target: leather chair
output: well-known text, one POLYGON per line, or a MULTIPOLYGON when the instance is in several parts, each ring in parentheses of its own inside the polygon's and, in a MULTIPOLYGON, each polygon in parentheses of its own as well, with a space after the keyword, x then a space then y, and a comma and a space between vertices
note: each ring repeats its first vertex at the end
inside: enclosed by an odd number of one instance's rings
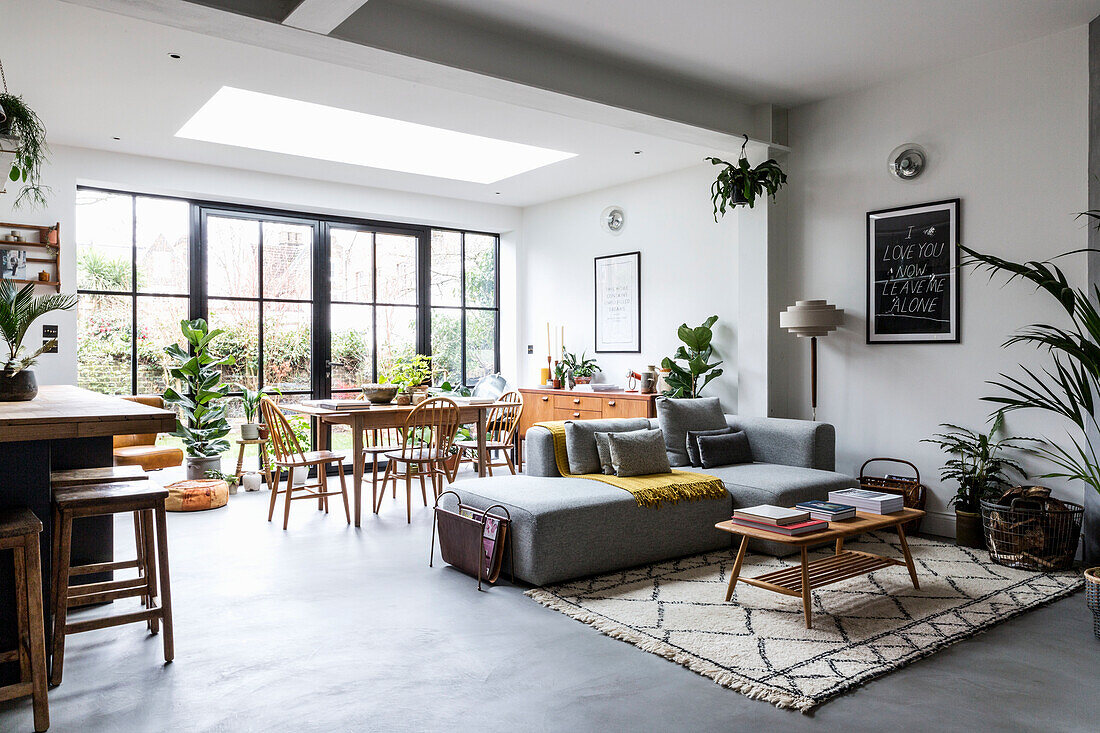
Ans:
MULTIPOLYGON (((114 465, 137 465, 146 471, 157 470, 181 465, 184 458, 184 450, 174 447, 156 445, 157 433, 147 434, 115 435, 113 441, 114 465)), ((158 408, 164 408, 163 399, 158 395, 135 395, 121 398, 158 408)))

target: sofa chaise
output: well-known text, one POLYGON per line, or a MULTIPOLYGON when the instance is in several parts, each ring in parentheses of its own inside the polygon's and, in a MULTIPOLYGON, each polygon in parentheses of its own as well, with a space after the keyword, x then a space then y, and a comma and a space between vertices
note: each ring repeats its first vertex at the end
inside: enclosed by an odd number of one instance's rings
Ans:
MULTIPOLYGON (((727 491, 723 498, 684 501, 655 508, 640 507, 631 493, 595 480, 562 476, 556 465, 551 434, 545 428, 533 427, 526 432, 526 474, 513 476, 459 480, 450 487, 469 505, 483 510, 494 504, 504 505, 512 516, 514 576, 537 586, 732 546, 732 535, 715 529, 713 525, 730 517, 733 509, 768 503, 789 506, 808 499, 826 499, 829 491, 856 486, 854 478, 835 472, 835 432, 831 425, 817 422, 725 415, 726 423, 736 430, 744 430, 751 446, 753 462, 706 469, 688 468, 720 477, 727 491)), ((622 431, 658 427, 655 419, 638 418, 585 421, 596 430, 622 431)), ((754 540, 753 550, 779 556, 791 553, 790 545, 754 540)), ((451 494, 443 497, 443 506, 453 509, 457 501, 451 494)))

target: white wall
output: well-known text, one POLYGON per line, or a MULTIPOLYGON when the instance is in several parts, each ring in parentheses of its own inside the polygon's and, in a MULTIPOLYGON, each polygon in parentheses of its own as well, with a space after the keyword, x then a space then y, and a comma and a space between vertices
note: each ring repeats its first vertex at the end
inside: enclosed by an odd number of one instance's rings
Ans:
POLYGON ((673 354, 679 343, 675 332, 681 323, 696 325, 711 315, 719 315, 714 348, 727 361, 725 375, 710 384, 705 394, 719 396, 728 410, 736 410, 738 278, 738 215, 734 212, 715 224, 708 197, 713 175, 711 164, 701 164, 685 170, 526 208, 523 212, 523 240, 520 255, 519 384, 535 385, 546 362, 546 323, 565 327, 565 345, 570 352, 594 352, 594 256, 641 251, 642 336, 640 354, 596 354, 605 381, 624 385, 627 369, 638 371, 673 354), (619 235, 611 235, 600 226, 601 213, 610 204, 623 207, 627 223, 619 235), (534 345, 534 355, 527 355, 527 344, 534 345))
MULTIPOLYGON (((501 232, 502 371, 515 373, 514 313, 516 308, 516 252, 521 211, 517 208, 261 173, 70 147, 55 146, 43 180, 52 189, 47 209, 13 209, 15 186, 11 183, 8 194, 0 195, 0 221, 40 224, 61 223, 62 292, 76 292, 76 253, 73 234, 76 185, 99 186, 142 193, 174 195, 219 201, 400 222, 501 232)), ((58 323, 60 330, 59 354, 41 356, 36 371, 40 384, 76 383, 76 316, 74 312, 47 315, 43 323, 58 323)), ((37 324, 31 328, 26 344, 36 343, 41 328, 37 324)))
MULTIPOLYGON (((1087 28, 1082 27, 883 86, 793 110, 790 116, 789 200, 790 292, 798 298, 826 298, 847 311, 847 326, 821 341, 819 418, 837 425, 838 471, 857 472, 863 459, 881 455, 911 458, 934 489, 929 509, 944 513, 929 524, 943 532, 953 531, 945 504, 955 490, 937 482, 942 456, 934 446, 919 443, 945 421, 979 428, 991 406, 978 400, 994 390, 983 383, 1001 371, 1016 372, 1019 362, 1037 363, 1042 359, 1026 347, 1000 348, 1013 329, 1035 321, 1062 322, 1057 308, 1022 284, 1002 288, 969 271, 962 280, 961 344, 865 345, 866 211, 961 197, 961 240, 970 247, 1014 259, 1040 259, 1087 245, 1085 228, 1072 215, 1087 208, 1088 94, 1087 28), (910 140, 928 149, 930 166, 918 180, 905 183, 887 176, 886 156, 895 146, 910 140)), ((792 348, 788 381, 794 414, 808 417, 808 356, 805 348, 792 348)), ((1013 433, 1065 437, 1058 423, 1030 413, 1015 413, 1008 426, 1013 433)), ((1084 259, 1062 260, 1075 286, 1085 284, 1084 259)), ((1059 489, 1069 498, 1081 499, 1080 484, 1059 489)))

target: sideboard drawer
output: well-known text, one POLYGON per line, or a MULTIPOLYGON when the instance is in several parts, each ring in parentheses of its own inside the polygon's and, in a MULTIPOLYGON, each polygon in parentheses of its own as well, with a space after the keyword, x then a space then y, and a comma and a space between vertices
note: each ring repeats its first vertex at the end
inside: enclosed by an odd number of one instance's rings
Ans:
POLYGON ((601 401, 603 418, 649 418, 649 408, 651 404, 649 401, 636 399, 616 397, 610 397, 601 401))
POLYGON ((554 396, 554 405, 555 409, 575 411, 579 410, 588 411, 594 411, 598 413, 602 413, 603 400, 599 397, 589 395, 585 396, 559 395, 554 396))
POLYGON ((602 418, 602 414, 600 411, 586 410, 578 410, 566 408, 560 408, 556 407, 554 411, 554 420, 589 420, 602 418))

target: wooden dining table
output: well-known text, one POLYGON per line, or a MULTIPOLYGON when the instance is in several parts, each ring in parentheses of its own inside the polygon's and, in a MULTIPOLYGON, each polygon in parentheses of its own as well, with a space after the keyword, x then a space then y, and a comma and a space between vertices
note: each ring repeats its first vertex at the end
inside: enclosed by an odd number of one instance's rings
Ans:
MULTIPOLYGON (((364 439, 367 430, 403 427, 414 405, 372 405, 368 408, 338 410, 325 408, 315 404, 280 404, 280 410, 305 415, 317 420, 319 428, 316 432, 319 450, 326 450, 328 446, 328 430, 321 429, 325 425, 346 425, 351 428, 352 446, 354 523, 356 527, 361 526, 362 483, 365 470, 363 451, 366 445, 364 439)), ((464 403, 456 400, 460 415, 460 424, 476 424, 477 462, 478 476, 486 476, 486 433, 487 415, 490 409, 501 406, 501 403, 464 403)))

